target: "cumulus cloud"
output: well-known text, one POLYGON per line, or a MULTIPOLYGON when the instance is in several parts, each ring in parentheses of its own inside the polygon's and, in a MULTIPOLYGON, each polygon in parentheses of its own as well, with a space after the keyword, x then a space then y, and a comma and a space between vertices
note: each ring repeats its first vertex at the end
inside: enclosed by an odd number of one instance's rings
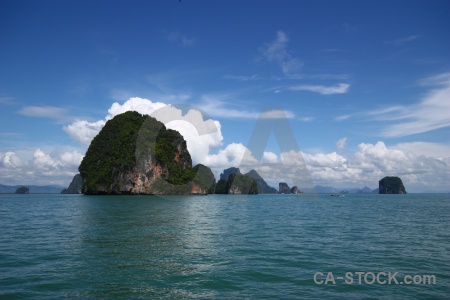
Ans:
POLYGON ((294 91, 309 91, 314 92, 325 95, 339 94, 343 94, 347 93, 350 86, 350 84, 345 83, 341 83, 333 86, 315 85, 299 85, 290 87, 287 89, 294 91))
POLYGON ((450 144, 445 144, 425 142, 409 142, 407 143, 400 143, 393 146, 392 148, 402 151, 406 153, 412 153, 417 156, 429 156, 437 158, 445 159, 450 157, 450 144))
POLYGON ((36 149, 28 153, 28 150, 20 155, 11 151, 4 153, 0 152, 0 183, 13 185, 18 184, 36 184, 47 185, 52 184, 66 186, 77 172, 77 168, 84 156, 77 150, 68 149, 62 152, 56 149, 50 152, 47 152, 41 149, 36 149), (27 160, 25 157, 29 157, 27 160))
POLYGON ((450 111, 450 73, 445 73, 422 80, 420 84, 433 87, 418 104, 406 105, 395 105, 377 110, 369 113, 374 119, 385 123, 390 122, 386 127, 384 125, 380 135, 387 137, 397 137, 406 136, 414 134, 426 132, 450 126, 450 116, 448 112, 450 111))
POLYGON ((204 163, 211 150, 217 148, 222 144, 223 138, 221 131, 221 125, 217 120, 213 120, 198 108, 187 105, 179 105, 180 108, 160 102, 154 102, 150 100, 136 97, 133 97, 121 104, 116 102, 112 104, 104 120, 99 120, 95 122, 89 122, 85 120, 78 120, 64 127, 64 130, 76 141, 87 146, 98 133, 108 120, 119 114, 129 111, 136 111, 142 114, 150 115, 165 124, 167 128, 179 131, 184 137, 187 143, 187 146, 193 160, 194 164, 200 163, 204 163))
POLYGON ((292 56, 290 52, 286 49, 289 41, 287 34, 282 31, 278 31, 275 40, 259 48, 259 52, 262 58, 269 62, 273 62, 277 64, 285 75, 292 75, 299 71, 303 64, 300 60, 292 56))
POLYGON ((83 145, 89 145, 92 140, 98 133, 102 129, 106 122, 107 121, 101 120, 94 122, 90 122, 86 120, 78 120, 63 127, 63 130, 73 139, 77 142, 83 145))
POLYGON ((9 151, 5 153, 0 153, 0 164, 2 168, 16 168, 22 165, 20 158, 14 152, 10 151, 9 151))
POLYGON ((283 153, 285 163, 296 165, 299 157, 304 158, 312 178, 317 184, 332 185, 336 187, 357 187, 368 186, 376 189, 379 180, 385 176, 400 176, 408 191, 444 191, 448 190, 448 181, 450 178, 450 154, 445 158, 438 158, 409 151, 404 151, 394 147, 388 147, 381 140, 375 144, 365 143, 360 144, 357 151, 345 157, 334 152, 330 153, 324 153, 310 154, 292 151, 288 153, 283 153))

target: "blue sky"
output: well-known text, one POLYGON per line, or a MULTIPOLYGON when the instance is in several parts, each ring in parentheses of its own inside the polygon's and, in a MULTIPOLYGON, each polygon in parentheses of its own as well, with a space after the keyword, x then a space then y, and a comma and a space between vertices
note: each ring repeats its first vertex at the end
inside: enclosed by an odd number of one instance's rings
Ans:
MULTIPOLYGON (((209 163, 218 170, 224 166, 221 154, 227 163, 236 164, 240 152, 249 142, 259 114, 263 109, 284 110, 315 183, 342 187, 367 185, 374 189, 381 175, 401 175, 413 191, 448 191, 449 168, 450 48, 450 4, 445 1, 164 1, 1 1, 0 9, 0 184, 40 184, 49 183, 67 185, 88 145, 79 141, 85 129, 113 114, 109 111, 115 101, 125 109, 132 106, 128 100, 133 97, 166 104, 183 104, 201 108, 220 125, 220 136, 206 146, 211 159, 199 162, 209 163)), ((266 160, 281 162, 285 149, 279 149, 273 136, 266 148, 266 160)), ((295 185, 295 178, 278 177, 268 179, 275 185, 281 179, 295 185)))

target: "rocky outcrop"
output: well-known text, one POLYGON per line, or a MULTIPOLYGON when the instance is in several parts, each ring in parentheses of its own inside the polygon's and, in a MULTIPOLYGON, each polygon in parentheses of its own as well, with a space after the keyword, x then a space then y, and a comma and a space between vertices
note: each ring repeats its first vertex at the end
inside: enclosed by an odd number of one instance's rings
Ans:
POLYGON ((28 188, 24 186, 20 186, 22 187, 17 188, 15 192, 15 194, 29 194, 29 188, 28 188))
POLYGON ((82 192, 86 194, 204 194, 211 190, 210 179, 212 172, 204 166, 192 167, 192 160, 187 148, 186 142, 180 133, 174 130, 167 129, 162 123, 152 117, 129 111, 110 119, 91 143, 80 165, 79 170, 83 181, 82 192))
POLYGON ((245 174, 245 175, 250 177, 254 179, 257 185, 259 195, 260 194, 276 194, 277 192, 275 188, 269 186, 265 181, 255 170, 252 170, 245 174))
POLYGON ((298 194, 301 192, 299 191, 297 186, 293 186, 290 190, 290 193, 293 194, 298 194))
POLYGON ((216 186, 215 191, 216 194, 258 194, 258 189, 256 181, 252 177, 245 175, 241 174, 238 168, 233 168, 234 173, 232 172, 228 173, 226 177, 222 176, 222 175, 227 173, 227 170, 230 170, 231 168, 223 171, 225 172, 221 174, 222 179, 219 180, 216 186), (228 178, 226 180, 222 178, 228 178))
POLYGON ((393 176, 392 177, 388 176, 386 177, 385 177, 379 181, 379 194, 406 194, 406 191, 401 179, 399 177, 393 176))
POLYGON ((229 168, 224 170, 223 173, 220 174, 220 176, 219 180, 228 180, 230 174, 243 174, 240 171, 240 169, 235 167, 231 167, 229 168))
POLYGON ((257 184, 256 183, 254 179, 248 176, 240 174, 234 173, 236 174, 230 174, 228 178, 227 185, 227 193, 230 194, 258 194, 257 184))
POLYGON ((213 173, 211 169, 208 167, 201 164, 197 164, 193 169, 194 170, 196 174, 193 180, 192 191, 191 189, 191 194, 214 194, 215 190, 215 178, 213 173))
POLYGON ((83 182, 82 178, 80 174, 76 174, 73 178, 70 184, 69 184, 68 188, 62 190, 61 193, 62 194, 81 194, 82 186, 83 182))
POLYGON ((291 192, 291 191, 288 185, 286 184, 288 183, 280 182, 279 185, 279 193, 282 194, 290 194, 291 192))

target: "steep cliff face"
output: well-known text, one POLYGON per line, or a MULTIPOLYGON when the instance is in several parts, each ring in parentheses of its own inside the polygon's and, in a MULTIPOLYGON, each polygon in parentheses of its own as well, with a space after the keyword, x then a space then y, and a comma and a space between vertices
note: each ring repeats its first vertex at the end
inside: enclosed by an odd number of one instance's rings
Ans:
POLYGON ((290 194, 291 192, 291 191, 288 185, 286 184, 288 183, 280 182, 279 185, 279 193, 282 194, 290 194))
POLYGON ((199 193, 204 194, 205 188, 194 180, 198 171, 192 168, 192 161, 184 138, 176 131, 168 129, 160 122, 153 118, 134 112, 126 112, 108 121, 98 135, 93 139, 79 168, 83 182, 82 193, 87 194, 181 194, 199 193))
POLYGON ((277 192, 275 188, 269 186, 265 181, 255 170, 252 170, 245 174, 245 175, 250 177, 254 179, 257 185, 258 193, 263 194, 276 194, 277 192))
POLYGON ((385 177, 379 181, 379 194, 406 194, 406 191, 402 181, 399 177, 394 176, 392 177, 389 176, 385 177))
POLYGON ((227 184, 227 188, 226 189, 228 194, 258 194, 257 184, 256 183, 254 179, 248 176, 240 174, 234 173, 236 174, 230 174, 228 178, 227 184))
POLYGON ((68 188, 62 190, 61 193, 62 194, 80 194, 82 189, 82 185, 83 183, 82 178, 80 174, 76 174, 73 178, 71 182, 68 187, 68 188))
POLYGON ((220 175, 219 181, 220 180, 228 180, 229 176, 229 175, 234 174, 243 174, 240 171, 240 169, 235 167, 231 167, 226 169, 220 175))
POLYGON ((258 194, 258 189, 256 181, 252 177, 245 175, 241 174, 239 168, 230 168, 225 170, 221 175, 222 180, 221 178, 218 182, 215 188, 215 194, 258 194))
POLYGON ((293 194, 298 194, 299 192, 298 187, 297 186, 293 186, 290 190, 290 193, 293 194))

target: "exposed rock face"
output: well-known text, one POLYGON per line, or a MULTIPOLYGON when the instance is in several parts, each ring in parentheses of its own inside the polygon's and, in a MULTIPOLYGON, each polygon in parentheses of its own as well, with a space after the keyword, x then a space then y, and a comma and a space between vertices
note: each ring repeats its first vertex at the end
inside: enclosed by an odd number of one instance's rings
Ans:
POLYGON ((291 192, 291 191, 288 185, 286 184, 288 183, 280 182, 279 185, 279 193, 282 194, 290 194, 291 192))
POLYGON ((401 179, 398 177, 392 177, 386 176, 388 177, 385 177, 379 181, 379 194, 406 194, 406 191, 401 179))
POLYGON ((176 131, 168 129, 162 123, 151 117, 128 111, 115 117, 107 122, 98 135, 93 139, 79 168, 80 173, 83 180, 82 193, 87 194, 156 194, 160 195, 167 194, 206 194, 210 189, 208 178, 209 174, 205 166, 192 169, 192 161, 185 141, 181 134, 176 131))
POLYGON ((293 194, 298 194, 299 192, 298 187, 297 186, 293 186, 290 190, 290 193, 293 194))
POLYGON ((250 177, 254 179, 257 185, 259 195, 260 194, 276 194, 277 192, 275 188, 269 186, 265 181, 255 170, 252 170, 245 174, 245 175, 250 177))
MULTIPOLYGON (((258 194, 258 188, 256 182, 252 177, 245 175, 240 174, 239 169, 233 168, 236 173, 228 173, 227 180, 221 179, 217 183, 215 191, 216 194, 258 194)), ((225 172, 220 175, 223 178, 222 175, 227 173, 226 172, 232 168, 223 171, 225 172)))
POLYGON ((235 173, 237 174, 230 174, 228 178, 227 185, 227 193, 230 194, 258 194, 257 184, 256 183, 254 179, 248 176, 235 173))
POLYGON ((229 175, 232 174, 243 174, 240 171, 240 169, 235 167, 231 167, 229 168, 224 170, 223 173, 220 174, 220 176, 219 180, 228 180, 229 175))
POLYGON ((79 194, 81 193, 83 181, 81 176, 80 174, 76 174, 73 178, 68 188, 62 190, 61 193, 62 194, 79 194))
POLYGON ((193 169, 195 171, 196 175, 193 180, 193 184, 191 192, 191 194, 214 194, 215 190, 215 178, 213 173, 210 168, 201 164, 197 164, 193 169))
POLYGON ((15 194, 29 194, 29 188, 28 188, 24 186, 20 186, 22 187, 17 188, 15 192, 15 194))

